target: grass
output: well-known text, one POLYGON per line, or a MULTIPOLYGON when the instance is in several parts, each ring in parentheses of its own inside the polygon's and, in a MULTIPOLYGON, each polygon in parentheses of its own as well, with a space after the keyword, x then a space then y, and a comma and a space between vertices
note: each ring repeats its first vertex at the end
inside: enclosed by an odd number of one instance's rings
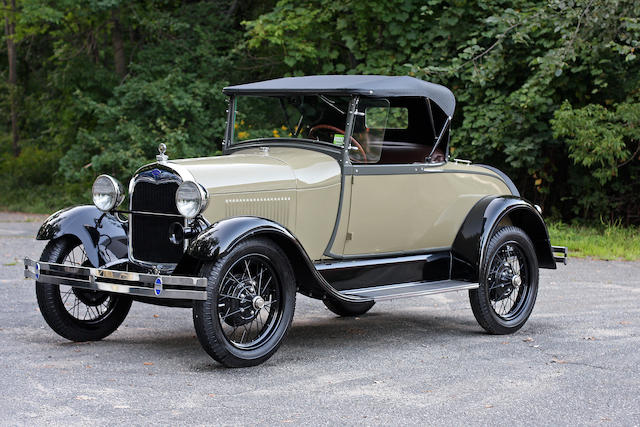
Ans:
POLYGON ((66 184, 64 185, 45 185, 22 187, 23 188, 16 187, 10 188, 0 193, 0 210, 4 211, 17 212, 40 214, 50 214, 62 208, 79 204, 91 204, 91 185, 83 184, 66 184))
POLYGON ((640 227, 623 227, 616 223, 591 226, 581 225, 569 225, 558 222, 548 222, 548 226, 550 238, 553 245, 569 247, 569 257, 582 258, 590 258, 606 260, 624 260, 633 261, 640 260, 640 227))

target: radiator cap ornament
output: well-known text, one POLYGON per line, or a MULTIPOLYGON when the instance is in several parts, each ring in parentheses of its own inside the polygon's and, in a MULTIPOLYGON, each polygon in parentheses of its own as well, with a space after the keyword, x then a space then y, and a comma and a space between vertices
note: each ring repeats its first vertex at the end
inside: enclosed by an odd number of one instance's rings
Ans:
POLYGON ((159 155, 156 156, 157 161, 160 162, 165 162, 168 160, 168 156, 166 155, 165 154, 167 146, 163 143, 160 143, 158 146, 159 155))

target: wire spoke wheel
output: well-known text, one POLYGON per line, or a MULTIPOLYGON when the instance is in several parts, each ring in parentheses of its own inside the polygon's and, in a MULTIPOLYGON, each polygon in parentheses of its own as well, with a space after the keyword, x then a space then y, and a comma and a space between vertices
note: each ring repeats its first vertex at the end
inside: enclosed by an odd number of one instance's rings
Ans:
MULTIPOLYGON (((36 281, 36 293, 41 313, 49 326, 61 336, 73 341, 94 341, 101 340, 115 331, 124 320, 132 304, 132 300, 129 296, 87 289, 75 288, 71 286, 62 284, 53 284, 36 281)), ((49 241, 42 254, 40 260, 72 266, 91 266, 85 249, 80 240, 67 236, 49 241)))
MULTIPOLYGON (((58 285, 61 300, 64 307, 69 315, 78 321, 88 323, 92 323, 97 322, 106 317, 114 309, 115 303, 114 299, 110 294, 103 292, 76 288, 66 285, 58 285)), ((82 245, 78 245, 67 254, 62 263, 66 265, 79 266, 90 266, 86 253, 82 245)))
POLYGON ((271 264, 266 256, 259 254, 248 254, 236 261, 226 273, 221 282, 217 298, 218 318, 226 339, 237 348, 246 349, 254 348, 270 337, 270 333, 281 319, 281 286, 280 281, 271 264))
POLYGON ((513 240, 504 244, 498 249, 493 258, 487 280, 489 287, 489 299, 494 312, 503 319, 510 320, 519 315, 523 307, 528 290, 528 282, 527 263, 521 248, 513 240))
POLYGON ((474 315, 479 324, 488 332, 494 334, 506 334, 515 332, 526 323, 534 307, 538 288, 538 264, 536 252, 530 238, 522 229, 512 226, 506 226, 496 231, 488 243, 480 273, 480 281, 478 289, 469 291, 469 298, 474 315))
POLYGON ((249 238, 239 243, 230 251, 213 262, 203 265, 201 274, 208 278, 207 300, 194 302, 193 317, 197 336, 205 351, 216 360, 228 367, 241 367, 254 366, 264 362, 273 355, 283 340, 291 324, 295 309, 296 282, 293 270, 285 253, 279 246, 269 239, 263 238, 249 238))

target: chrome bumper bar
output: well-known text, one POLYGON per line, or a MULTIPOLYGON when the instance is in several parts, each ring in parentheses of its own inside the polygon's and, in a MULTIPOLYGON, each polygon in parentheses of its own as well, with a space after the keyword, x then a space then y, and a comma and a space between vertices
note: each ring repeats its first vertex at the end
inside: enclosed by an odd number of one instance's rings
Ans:
POLYGON ((565 265, 567 264, 568 252, 568 248, 566 247, 556 246, 552 246, 553 255, 556 262, 560 262, 564 264, 565 265))
POLYGON ((50 284, 66 285, 78 288, 103 291, 147 297, 175 299, 198 300, 206 300, 207 279, 194 277, 163 275, 158 275, 76 266, 36 261, 25 257, 24 262, 25 269, 24 273, 25 277, 34 279, 38 282, 50 284))

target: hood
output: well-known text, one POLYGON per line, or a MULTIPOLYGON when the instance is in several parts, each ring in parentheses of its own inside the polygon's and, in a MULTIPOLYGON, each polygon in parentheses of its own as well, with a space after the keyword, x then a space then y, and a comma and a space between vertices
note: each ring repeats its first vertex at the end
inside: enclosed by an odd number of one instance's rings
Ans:
POLYGON ((340 168, 338 162, 332 157, 322 153, 306 149, 283 147, 269 147, 268 151, 264 152, 259 148, 248 148, 229 155, 203 158, 174 160, 167 163, 170 168, 173 163, 188 170, 197 182, 204 186, 210 194, 239 193, 263 191, 310 189, 333 185, 340 182, 340 168))

